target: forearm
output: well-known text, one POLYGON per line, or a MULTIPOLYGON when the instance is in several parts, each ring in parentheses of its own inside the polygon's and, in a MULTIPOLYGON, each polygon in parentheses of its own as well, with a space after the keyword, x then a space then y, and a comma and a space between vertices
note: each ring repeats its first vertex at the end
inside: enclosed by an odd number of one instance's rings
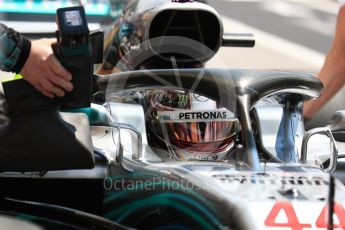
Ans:
POLYGON ((324 85, 324 90, 321 97, 309 102, 305 103, 304 111, 304 115, 306 118, 310 118, 324 105, 334 96, 345 83, 345 6, 340 8, 337 18, 337 21, 335 35, 331 49, 327 55, 325 62, 318 76, 324 85))
POLYGON ((8 28, 4 25, 0 23, 0 69, 4 71, 13 72, 19 73, 27 60, 29 55, 31 46, 31 42, 17 32, 10 28, 8 28))
POLYGON ((306 102, 304 108, 304 116, 307 118, 311 118, 317 112, 341 89, 345 82, 345 52, 339 51, 341 50, 332 49, 330 53, 326 57, 325 63, 318 76, 322 82, 324 86, 324 90, 319 98, 311 101, 306 102))

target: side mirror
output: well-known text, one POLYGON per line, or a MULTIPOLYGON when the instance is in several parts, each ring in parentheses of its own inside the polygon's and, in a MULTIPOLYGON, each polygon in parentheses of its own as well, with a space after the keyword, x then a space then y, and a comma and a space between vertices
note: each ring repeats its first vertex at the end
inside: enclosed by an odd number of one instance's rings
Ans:
POLYGON ((315 128, 307 132, 304 136, 302 142, 302 146, 300 162, 303 163, 307 163, 308 151, 311 148, 308 148, 312 136, 316 136, 316 142, 314 142, 316 146, 314 155, 317 159, 318 165, 328 173, 332 173, 335 171, 338 157, 338 149, 330 128, 328 126, 320 128, 315 128), (329 146, 329 149, 327 150, 322 149, 323 146, 329 146))
POLYGON ((113 141, 117 147, 116 151, 115 162, 121 165, 126 171, 132 171, 124 163, 124 158, 123 154, 125 142, 124 140, 128 140, 131 144, 132 160, 139 160, 142 156, 142 136, 140 132, 134 127, 130 125, 123 123, 116 123, 110 114, 110 113, 104 106, 93 104, 91 108, 79 109, 76 111, 83 112, 88 115, 90 121, 90 125, 99 128, 97 131, 94 127, 94 136, 99 135, 104 135, 106 129, 112 130, 112 135, 113 141), (125 138, 121 138, 122 135, 125 138))
MULTIPOLYGON (((112 126, 112 127, 117 129, 117 134, 113 136, 114 140, 114 143, 117 143, 116 156, 116 163, 120 165, 124 170, 128 172, 132 172, 134 170, 129 166, 127 165, 124 159, 124 144, 121 137, 122 133, 121 131, 126 131, 126 133, 130 135, 131 143, 132 160, 136 161, 140 159, 142 156, 142 137, 140 133, 133 127, 127 124, 122 124, 118 123, 112 126)), ((127 135, 125 139, 129 139, 127 135)))
POLYGON ((334 113, 330 121, 327 126, 332 132, 334 132, 345 131, 345 110, 339 110, 334 113))

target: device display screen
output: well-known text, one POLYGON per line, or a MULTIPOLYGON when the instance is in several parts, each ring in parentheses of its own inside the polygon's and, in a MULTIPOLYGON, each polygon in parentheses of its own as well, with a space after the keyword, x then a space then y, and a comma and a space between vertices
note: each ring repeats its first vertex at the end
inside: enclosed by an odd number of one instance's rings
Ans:
POLYGON ((82 18, 80 14, 80 11, 76 10, 71 10, 73 11, 65 11, 64 13, 64 17, 65 25, 68 26, 72 27, 73 26, 81 26, 83 23, 82 18))

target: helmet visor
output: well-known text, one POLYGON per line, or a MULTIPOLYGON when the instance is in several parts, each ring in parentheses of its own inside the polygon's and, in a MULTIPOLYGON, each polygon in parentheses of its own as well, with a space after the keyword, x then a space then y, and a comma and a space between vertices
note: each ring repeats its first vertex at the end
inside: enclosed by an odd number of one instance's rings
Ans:
POLYGON ((217 108, 216 102, 196 94, 180 91, 155 91, 155 95, 151 95, 150 104, 152 111, 152 126, 150 132, 154 133, 158 137, 165 142, 175 147, 191 152, 199 152, 216 153, 224 150, 232 142, 239 130, 239 123, 236 115, 224 108, 217 108))

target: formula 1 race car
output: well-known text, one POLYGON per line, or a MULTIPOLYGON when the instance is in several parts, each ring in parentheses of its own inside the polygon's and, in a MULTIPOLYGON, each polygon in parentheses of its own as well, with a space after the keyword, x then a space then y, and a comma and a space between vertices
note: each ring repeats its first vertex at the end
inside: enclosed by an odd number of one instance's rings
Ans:
POLYGON ((204 68, 204 63, 210 59, 221 46, 254 46, 254 40, 250 34, 235 34, 224 36, 222 23, 216 11, 204 3, 189 1, 137 0, 129 2, 122 15, 105 38, 104 60, 97 68, 98 74, 92 75, 92 65, 101 62, 102 41, 100 33, 89 35, 82 7, 64 8, 58 11, 59 28, 56 54, 60 60, 73 74, 74 91, 61 100, 48 100, 22 79, 3 83, 6 103, 0 128, 0 221, 0 228, 8 229, 56 229, 276 229, 330 229, 345 228, 345 187, 341 181, 333 177, 338 161, 338 144, 331 133, 344 130, 345 111, 336 112, 328 126, 305 132, 302 113, 304 101, 317 97, 322 93, 322 82, 309 74, 275 71, 220 69, 204 68))

